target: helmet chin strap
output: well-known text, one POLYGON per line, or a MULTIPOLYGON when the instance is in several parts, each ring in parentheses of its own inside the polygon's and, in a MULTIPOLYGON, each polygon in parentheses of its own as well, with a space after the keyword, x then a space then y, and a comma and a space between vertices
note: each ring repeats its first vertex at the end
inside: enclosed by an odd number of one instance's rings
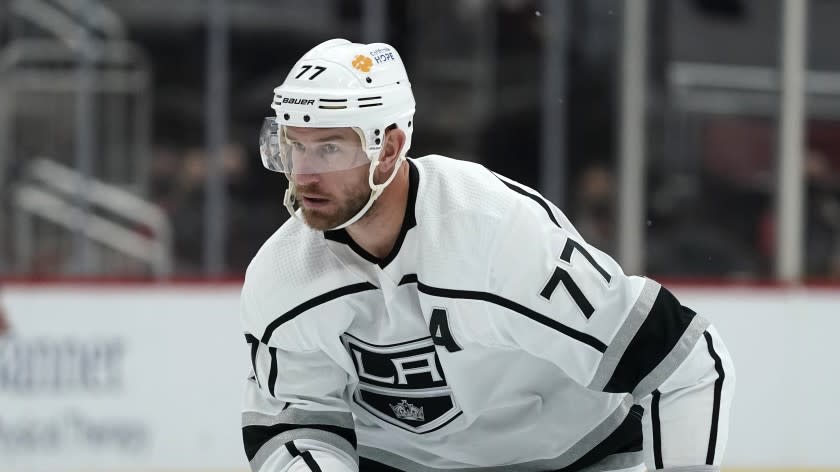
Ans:
MULTIPOLYGON (((405 159, 405 155, 399 158, 387 180, 381 184, 374 183, 374 172, 379 162, 378 156, 370 162, 368 183, 371 190, 370 196, 367 202, 363 208, 347 221, 326 231, 332 231, 345 228, 355 223, 367 213, 377 198, 379 198, 387 186, 392 182, 405 159)), ((285 192, 284 199, 284 205, 290 215, 306 223, 299 210, 295 210, 294 206, 296 199, 294 182, 290 178, 289 186, 285 192)))

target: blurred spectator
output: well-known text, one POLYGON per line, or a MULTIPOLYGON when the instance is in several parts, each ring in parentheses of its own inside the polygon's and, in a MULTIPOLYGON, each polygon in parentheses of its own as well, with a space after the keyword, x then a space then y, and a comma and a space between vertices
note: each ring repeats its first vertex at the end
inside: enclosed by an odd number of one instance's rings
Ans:
POLYGON ((616 198, 616 180, 612 171, 604 163, 594 163, 585 168, 576 180, 576 191, 573 205, 574 211, 572 217, 573 222, 582 235, 589 243, 610 254, 614 254, 616 240, 615 233, 617 215, 615 210, 616 198))
POLYGON ((826 155, 813 149, 808 153, 805 164, 806 188, 805 236, 806 246, 806 274, 810 276, 823 277, 831 277, 840 276, 840 175, 837 169, 833 167, 826 155))
MULTIPOLYGON (((804 244, 805 248, 804 271, 807 277, 827 278, 840 276, 840 172, 825 153, 812 148, 806 155, 804 166, 806 192, 804 208, 804 244)), ((764 213, 758 227, 758 241, 762 254, 769 260, 774 260, 777 240, 775 208, 768 208, 764 213)))
MULTIPOLYGON (((533 0, 509 0, 498 4, 496 24, 504 26, 504 33, 497 36, 495 80, 499 102, 479 132, 478 158, 492 170, 534 188, 539 186, 543 98, 541 94, 547 22, 554 21, 545 14, 535 14, 541 10, 541 2, 533 0)), ((614 45, 618 38, 614 12, 619 3, 613 0, 570 1, 565 14, 576 21, 567 20, 565 34, 568 44, 563 54, 566 71, 565 97, 556 97, 562 101, 566 118, 564 141, 565 161, 565 174, 569 176, 579 175, 590 162, 589 155, 614 156, 615 94, 615 68, 614 45)), ((567 201, 574 196, 574 180, 568 177, 563 198, 567 201)))
MULTIPOLYGON (((159 148, 152 166, 152 185, 153 199, 169 214, 174 234, 174 251, 176 255, 176 273, 183 275, 200 273, 203 268, 203 254, 206 188, 208 162, 204 148, 191 148, 180 151, 173 148, 159 148)), ((226 217, 227 221, 226 244, 226 267, 231 274, 243 272, 261 242, 282 223, 285 217, 285 211, 280 204, 282 200, 282 193, 278 193, 274 202, 262 192, 255 192, 247 152, 241 144, 229 144, 223 148, 222 165, 226 187, 226 217)), ((282 176, 277 174, 269 176, 282 180, 282 176)))
MULTIPOLYGON (((721 224, 719 206, 715 202, 715 189, 719 184, 712 181, 703 182, 697 176, 670 174, 651 177, 651 185, 656 189, 652 194, 648 211, 649 227, 646 249, 647 261, 647 273, 654 276, 698 278, 720 277, 737 278, 755 277, 759 272, 759 265, 753 249, 733 235, 729 228, 721 224)), ((737 204, 738 199, 721 196, 721 198, 737 204)))

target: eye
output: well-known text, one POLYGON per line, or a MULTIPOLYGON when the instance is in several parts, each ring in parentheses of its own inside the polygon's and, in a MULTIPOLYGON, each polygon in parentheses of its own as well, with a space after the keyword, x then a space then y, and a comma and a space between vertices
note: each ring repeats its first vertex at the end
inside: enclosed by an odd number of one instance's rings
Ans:
POLYGON ((304 152, 305 150, 305 146, 301 143, 297 141, 294 141, 291 143, 294 150, 298 152, 304 152))
POLYGON ((322 147, 323 152, 326 154, 331 154, 336 153, 340 151, 340 148, 336 144, 328 143, 322 147))

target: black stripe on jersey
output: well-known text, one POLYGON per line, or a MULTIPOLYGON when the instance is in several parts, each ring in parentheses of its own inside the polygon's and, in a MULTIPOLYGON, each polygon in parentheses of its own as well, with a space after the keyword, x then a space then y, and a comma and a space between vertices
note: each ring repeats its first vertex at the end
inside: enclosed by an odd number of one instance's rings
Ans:
POLYGON ((636 387, 671 351, 680 339, 695 316, 695 312, 681 305, 674 295, 662 286, 655 300, 648 315, 625 350, 604 390, 608 392, 632 392, 636 387))
POLYGON ((546 212, 551 221, 559 228, 561 227, 546 201, 541 196, 533 194, 523 188, 516 185, 501 178, 495 173, 493 173, 503 184, 515 192, 531 199, 541 206, 546 212))
POLYGON ((310 451, 305 451, 301 453, 294 444, 293 441, 285 443, 285 446, 289 452, 293 457, 301 457, 310 469, 313 472, 322 472, 320 467, 315 460, 310 451))
POLYGON ((417 274, 407 274, 403 276, 398 284, 399 286, 407 284, 415 283, 419 283, 417 274))
POLYGON ((516 312, 585 344, 603 353, 607 347, 602 341, 590 335, 573 329, 557 321, 519 304, 515 302, 491 293, 476 291, 448 289, 428 286, 418 281, 416 273, 403 276, 399 284, 417 283, 419 292, 444 298, 477 300, 489 302, 516 312))
POLYGON ((300 453, 296 446, 295 446, 293 441, 288 441, 290 442, 285 443, 285 446, 292 457, 296 457, 300 456, 300 453))
POLYGON ((660 424, 659 409, 659 402, 661 394, 658 389, 652 392, 651 412, 652 434, 653 449, 655 466, 656 469, 662 469, 663 467, 660 424))
POLYGON ((379 266, 384 269, 388 265, 396 258, 400 251, 408 231, 417 225, 415 212, 416 208, 416 203, 419 185, 419 173, 414 163, 407 160, 407 164, 409 168, 409 185, 407 199, 407 208, 397 238, 391 251, 379 262, 379 266))
POLYGON ((610 435, 579 459, 568 466, 555 472, 576 471, 588 467, 601 461, 608 456, 615 454, 641 451, 643 447, 642 420, 644 408, 639 405, 633 405, 623 421, 610 435))
POLYGON ((351 250, 364 259, 373 264, 380 264, 381 260, 377 257, 371 254, 355 242, 346 231, 345 229, 338 229, 340 230, 325 231, 324 234, 325 239, 333 241, 347 245, 351 250))
POLYGON ((310 451, 306 451, 301 454, 301 456, 309 467, 312 472, 323 472, 319 466, 312 455, 310 451))
POLYGON ((269 376, 268 381, 268 386, 270 395, 274 398, 275 394, 274 390, 278 373, 277 356, 277 347, 269 347, 269 351, 271 359, 271 364, 269 376))
POLYGON ((395 468, 374 460, 366 458, 359 456, 359 471, 384 472, 405 472, 400 469, 395 468))
POLYGON ((718 377, 715 383, 714 390, 713 407, 706 463, 708 465, 713 465, 715 457, 721 401, 722 388, 725 375, 724 372, 721 359, 714 349, 712 338, 707 330, 704 334, 707 344, 710 356, 714 359, 715 367, 718 377))
POLYGON ((256 359, 258 348, 259 340, 254 336, 246 332, 245 336, 246 342, 250 344, 251 348, 251 356, 252 366, 254 374, 254 379, 258 385, 260 384, 258 378, 257 374, 256 359))
MULTIPOLYGON (((378 344, 374 346, 376 347, 382 348, 387 347, 393 347, 410 344, 420 341, 430 339, 432 336, 427 336, 418 338, 398 343, 390 344, 384 344, 382 345, 378 344)), ((370 344, 346 332, 342 334, 366 345, 370 344)))
POLYGON ((248 461, 253 460, 260 448, 274 437, 285 432, 300 428, 320 430, 337 435, 350 443, 354 449, 357 447, 356 430, 333 425, 307 424, 305 425, 281 423, 270 426, 260 425, 254 425, 244 426, 242 430, 244 447, 248 461))
POLYGON ((306 311, 333 300, 345 296, 372 290, 377 290, 377 287, 368 282, 363 282, 339 288, 326 293, 300 304, 288 312, 282 315, 270 323, 267 327, 261 339, 263 343, 267 344, 273 334, 273 332, 283 324, 293 319, 297 316, 306 311))

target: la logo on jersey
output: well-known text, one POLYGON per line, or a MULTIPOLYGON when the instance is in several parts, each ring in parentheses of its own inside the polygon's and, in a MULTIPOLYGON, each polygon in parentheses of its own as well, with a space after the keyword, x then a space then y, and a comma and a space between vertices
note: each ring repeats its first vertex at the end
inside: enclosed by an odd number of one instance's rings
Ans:
POLYGON ((354 363, 360 381, 352 398, 357 404, 381 420, 410 431, 420 434, 436 430, 446 425, 461 413, 444 376, 435 348, 434 340, 430 337, 385 346, 373 345, 345 333, 342 339, 354 363))

